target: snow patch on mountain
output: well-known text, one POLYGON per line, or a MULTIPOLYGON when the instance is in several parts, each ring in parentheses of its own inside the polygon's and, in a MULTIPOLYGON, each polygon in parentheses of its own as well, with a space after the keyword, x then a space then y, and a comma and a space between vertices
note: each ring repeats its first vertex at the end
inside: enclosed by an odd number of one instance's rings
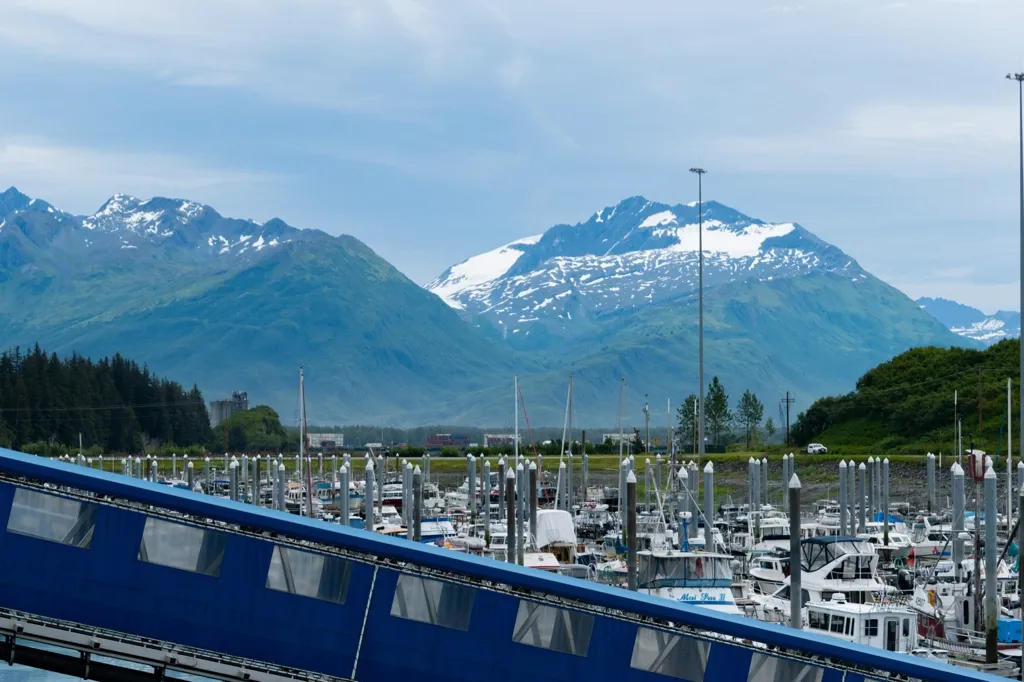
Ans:
POLYGON ((522 255, 524 251, 518 247, 535 244, 541 239, 542 234, 514 241, 498 248, 470 258, 450 268, 438 278, 426 286, 456 310, 464 307, 455 296, 482 288, 507 273, 522 255))

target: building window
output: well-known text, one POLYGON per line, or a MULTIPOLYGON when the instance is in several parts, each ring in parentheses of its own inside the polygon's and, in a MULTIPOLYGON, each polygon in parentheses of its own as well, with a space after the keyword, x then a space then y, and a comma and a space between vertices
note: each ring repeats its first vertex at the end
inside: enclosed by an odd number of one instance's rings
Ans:
POLYGON ((878 636, 878 619, 867 619, 865 621, 864 636, 878 636))
POLYGON ((472 588, 457 584, 421 578, 407 574, 400 574, 398 580, 390 614, 397 617, 464 631, 468 630, 475 594, 472 588))
POLYGON ((97 505, 22 488, 16 488, 7 527, 9 532, 51 541, 80 548, 88 548, 93 537, 98 509, 97 505))
POLYGON ((521 599, 512 637, 514 642, 585 657, 588 651, 594 620, 592 615, 570 610, 547 606, 521 599))
POLYGON ((225 549, 225 537, 223 533, 147 517, 138 556, 140 560, 147 562, 215 577, 219 577, 225 549))
POLYGON ((640 627, 637 631, 630 664, 632 668, 692 682, 703 682, 711 644, 705 641, 671 634, 660 630, 640 627))
POLYGON ((347 561, 339 558, 275 545, 267 576, 266 587, 283 592, 319 599, 344 605, 349 581, 351 566, 347 561))

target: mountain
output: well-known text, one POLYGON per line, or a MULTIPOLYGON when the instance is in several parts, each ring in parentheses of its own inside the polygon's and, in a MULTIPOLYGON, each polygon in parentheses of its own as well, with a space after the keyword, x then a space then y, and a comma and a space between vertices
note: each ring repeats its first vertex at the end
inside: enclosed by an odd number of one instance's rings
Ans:
POLYGON ((208 399, 247 389, 254 402, 275 405, 286 424, 297 420, 298 367, 305 364, 309 418, 328 422, 423 423, 446 417, 455 422, 472 419, 472 392, 507 383, 513 371, 507 348, 464 324, 450 308, 412 282, 354 237, 293 228, 277 218, 264 223, 223 217, 210 207, 181 199, 114 196, 91 216, 73 216, 11 188, 0 195, 0 348, 39 342, 60 353, 77 352, 96 357, 119 352, 147 363, 151 369, 186 384, 199 383, 208 399))
MULTIPOLYGON (((916 348, 901 354, 865 373, 856 383, 855 390, 840 396, 820 399, 801 414, 791 433, 795 443, 820 442, 840 452, 950 452, 954 446, 954 393, 958 394, 964 449, 973 441, 975 447, 993 453, 1006 452, 1006 379, 1011 376, 1016 384, 1020 348, 1019 339, 1007 339, 982 350, 957 348, 916 348)), ((1013 415, 1019 408, 1019 388, 1014 387, 1013 415)), ((1013 418, 1014 443, 1018 443, 1020 424, 1013 418)))
POLYGON ((947 299, 922 297, 916 301, 919 306, 955 333, 986 345, 991 345, 1007 338, 1019 338, 1021 329, 1021 313, 1013 311, 998 311, 992 315, 987 315, 980 310, 947 299))
MULTIPOLYGON (((499 335, 516 351, 557 370, 531 377, 531 381, 560 382, 571 370, 578 404, 602 405, 602 415, 615 415, 620 377, 627 376, 630 393, 627 417, 633 424, 644 394, 657 406, 669 398, 677 405, 686 394, 697 391, 697 205, 672 206, 634 197, 600 210, 576 225, 555 225, 540 235, 518 240, 449 267, 427 287, 474 325, 499 335)), ((774 416, 774 406, 787 391, 797 396, 796 410, 820 396, 849 391, 858 377, 878 363, 917 345, 975 345, 949 331, 902 293, 862 269, 854 259, 797 224, 764 222, 713 201, 704 205, 705 382, 718 375, 735 400, 744 389, 755 390, 774 416)))
MULTIPOLYGON (((656 305, 696 291, 698 276, 698 208, 696 203, 669 206, 634 197, 595 213, 584 223, 554 226, 541 235, 518 240, 450 267, 426 286, 453 307, 472 317, 483 316, 507 337, 516 341, 534 335, 571 336, 607 317, 656 305)), ((713 201, 704 204, 704 288, 753 279, 765 281, 827 271, 856 281, 865 275, 851 258, 793 223, 768 224, 713 201)))

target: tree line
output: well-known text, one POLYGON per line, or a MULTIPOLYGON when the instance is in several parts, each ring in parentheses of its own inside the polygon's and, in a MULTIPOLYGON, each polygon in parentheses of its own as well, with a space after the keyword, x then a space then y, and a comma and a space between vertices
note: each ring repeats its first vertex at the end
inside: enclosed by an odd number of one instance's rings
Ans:
MULTIPOLYGON (((758 442, 764 414, 764 405, 751 390, 745 390, 736 404, 735 411, 730 408, 729 395, 718 377, 714 376, 703 399, 705 435, 711 445, 724 445, 726 440, 737 431, 741 432, 747 451, 758 442)), ((674 435, 683 447, 697 447, 697 407, 698 397, 691 393, 677 410, 677 426, 674 435)), ((770 415, 763 425, 764 430, 770 439, 774 435, 777 429, 770 415)))
POLYGON ((61 359, 54 353, 47 354, 37 343, 27 354, 17 347, 0 354, 0 445, 32 452, 77 451, 80 437, 83 448, 95 447, 107 453, 139 453, 151 446, 206 444, 211 434, 208 414, 202 394, 195 385, 189 390, 177 383, 156 376, 148 369, 118 354, 95 362, 76 354, 61 359))
MULTIPOLYGON (((1007 433, 1007 380, 1012 378, 1010 413, 1015 417, 1019 408, 1019 339, 1006 339, 986 349, 924 347, 911 349, 868 371, 857 382, 854 390, 848 394, 818 399, 797 416, 790 438, 797 445, 818 441, 830 445, 870 448, 874 451, 951 451, 955 442, 955 425, 959 419, 966 450, 973 440, 976 447, 994 454, 1005 449, 1007 433)), ((1012 419, 1013 444, 1019 443, 1020 425, 1012 419)))

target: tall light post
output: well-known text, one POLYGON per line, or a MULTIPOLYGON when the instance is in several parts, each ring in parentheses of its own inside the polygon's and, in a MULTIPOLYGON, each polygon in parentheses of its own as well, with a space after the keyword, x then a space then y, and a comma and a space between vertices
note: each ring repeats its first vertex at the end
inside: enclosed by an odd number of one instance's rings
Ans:
MULTIPOLYGON (((1018 118, 1019 131, 1020 195, 1020 250, 1021 256, 1020 267, 1020 284, 1021 306, 1024 311, 1024 73, 1015 73, 1006 75, 1006 79, 1018 81, 1018 101, 1019 105, 1018 118)), ((1024 391, 1024 342, 1022 342, 1020 349, 1019 367, 1021 386, 1024 391)), ((1024 430, 1024 396, 1020 401, 1020 409, 1018 422, 1024 430)), ((1019 438, 1020 461, 1024 461, 1024 438, 1019 438)))
POLYGON ((702 176, 707 172, 703 168, 695 167, 689 170, 698 176, 698 238, 699 272, 698 313, 699 324, 698 328, 699 338, 699 360, 698 379, 699 383, 697 396, 698 406, 698 462, 705 457, 704 414, 704 349, 703 326, 703 259, 702 236, 702 176))

